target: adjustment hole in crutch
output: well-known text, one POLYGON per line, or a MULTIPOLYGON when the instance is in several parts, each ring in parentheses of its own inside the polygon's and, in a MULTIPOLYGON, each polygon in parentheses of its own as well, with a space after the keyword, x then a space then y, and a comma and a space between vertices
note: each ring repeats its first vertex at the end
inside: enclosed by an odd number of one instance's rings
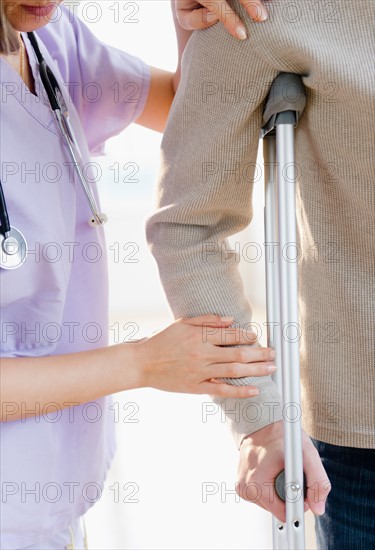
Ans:
POLYGON ((283 525, 279 525, 278 527, 279 531, 281 531, 285 528, 284 527, 283 525))
POLYGON ((294 522, 294 526, 297 528, 298 528, 300 524, 298 520, 294 522))

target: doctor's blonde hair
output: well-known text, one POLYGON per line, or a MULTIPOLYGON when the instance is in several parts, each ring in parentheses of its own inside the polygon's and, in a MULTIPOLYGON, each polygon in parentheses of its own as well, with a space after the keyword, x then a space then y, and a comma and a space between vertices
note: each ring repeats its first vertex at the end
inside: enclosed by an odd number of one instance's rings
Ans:
POLYGON ((8 54, 18 50, 19 46, 18 38, 16 32, 10 24, 5 14, 4 3, 0 0, 0 54, 8 54))

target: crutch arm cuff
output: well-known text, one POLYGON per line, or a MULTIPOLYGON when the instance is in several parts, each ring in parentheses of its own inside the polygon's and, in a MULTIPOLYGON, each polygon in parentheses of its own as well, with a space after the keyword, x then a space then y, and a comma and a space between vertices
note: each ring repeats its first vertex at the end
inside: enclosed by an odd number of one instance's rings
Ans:
POLYGON ((263 114, 263 125, 261 133, 261 137, 265 137, 268 133, 272 131, 277 124, 292 124, 296 126, 301 115, 305 107, 306 101, 306 96, 304 86, 300 76, 292 73, 281 73, 274 81, 270 89, 266 102, 263 114))

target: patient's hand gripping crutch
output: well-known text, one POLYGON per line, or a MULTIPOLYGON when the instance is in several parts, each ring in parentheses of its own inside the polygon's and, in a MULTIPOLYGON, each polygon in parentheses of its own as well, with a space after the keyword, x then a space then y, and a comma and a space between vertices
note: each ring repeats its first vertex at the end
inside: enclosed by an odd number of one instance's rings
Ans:
POLYGON ((294 74, 282 73, 273 82, 264 111, 262 132, 265 170, 265 241, 268 245, 268 254, 266 254, 266 269, 268 346, 275 348, 278 369, 274 378, 283 399, 283 415, 285 446, 285 469, 278 477, 275 484, 277 493, 286 501, 286 525, 273 517, 273 540, 275 549, 296 549, 301 550, 305 547, 304 536, 304 492, 300 411, 299 340, 297 281, 297 264, 295 195, 294 129, 305 106, 305 97, 304 88, 300 77, 294 74))

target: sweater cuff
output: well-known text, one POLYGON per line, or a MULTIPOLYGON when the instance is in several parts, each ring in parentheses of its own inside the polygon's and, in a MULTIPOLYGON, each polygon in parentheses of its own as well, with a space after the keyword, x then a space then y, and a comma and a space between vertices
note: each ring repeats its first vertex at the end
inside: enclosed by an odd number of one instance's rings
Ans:
POLYGON ((213 398, 213 402, 219 405, 224 412, 227 425, 228 425, 238 449, 239 449, 243 440, 246 436, 251 434, 272 423, 276 422, 282 419, 282 400, 275 384, 268 376, 256 384, 259 390, 259 395, 253 398, 246 398, 242 399, 236 398, 227 398, 217 397, 213 398))

